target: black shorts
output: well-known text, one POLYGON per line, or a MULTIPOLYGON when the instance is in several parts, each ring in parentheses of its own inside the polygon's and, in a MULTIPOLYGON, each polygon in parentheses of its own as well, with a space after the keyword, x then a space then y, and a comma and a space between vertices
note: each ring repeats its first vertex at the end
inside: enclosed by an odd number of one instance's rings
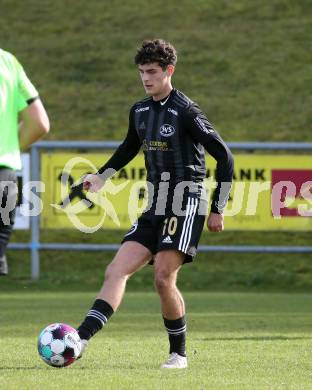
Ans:
POLYGON ((164 215, 156 215, 154 206, 149 210, 144 212, 132 226, 123 238, 122 243, 129 241, 134 241, 138 242, 150 250, 153 255, 163 250, 177 250, 185 254, 184 263, 191 262, 196 254, 199 240, 203 229, 207 208, 207 201, 197 194, 193 194, 187 193, 182 201, 182 211, 184 215, 180 213, 176 213, 170 208, 166 208, 164 215))
POLYGON ((4 167, 0 165, 0 204, 2 211, 0 214, 0 228, 9 226, 13 227, 15 219, 15 213, 16 205, 8 205, 8 201, 16 200, 16 196, 17 186, 16 187, 17 177, 15 171, 9 168, 4 167), (10 210, 4 221, 3 219, 4 213, 5 213, 6 206, 10 210))
POLYGON ((1 208, 0 217, 0 258, 4 256, 6 248, 8 244, 12 230, 15 218, 15 213, 17 193, 16 179, 16 175, 15 171, 5 167, 0 166, 0 204, 1 208))

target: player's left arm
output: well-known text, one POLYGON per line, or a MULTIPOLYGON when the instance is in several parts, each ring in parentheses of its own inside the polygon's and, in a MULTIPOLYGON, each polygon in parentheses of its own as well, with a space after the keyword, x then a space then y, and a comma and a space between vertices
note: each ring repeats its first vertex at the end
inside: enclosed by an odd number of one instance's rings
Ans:
POLYGON ((234 160, 231 152, 225 143, 199 108, 199 107, 194 104, 189 109, 186 114, 186 121, 188 130, 193 139, 203 145, 205 149, 217 162, 216 175, 217 186, 214 192, 212 200, 210 213, 207 222, 208 229, 213 232, 219 232, 224 230, 224 220, 223 213, 229 197, 233 176, 234 160))

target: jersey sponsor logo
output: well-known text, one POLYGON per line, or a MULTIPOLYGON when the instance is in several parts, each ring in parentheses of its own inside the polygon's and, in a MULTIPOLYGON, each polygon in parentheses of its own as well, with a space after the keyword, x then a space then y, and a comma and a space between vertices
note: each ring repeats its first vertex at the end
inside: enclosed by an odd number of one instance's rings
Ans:
POLYGON ((172 126, 168 124, 165 124, 160 127, 160 134, 165 137, 169 137, 172 136, 175 132, 175 128, 172 126))
POLYGON ((162 141, 152 140, 148 141, 145 139, 144 138, 142 145, 142 150, 145 151, 172 151, 172 149, 168 147, 168 143, 166 141, 162 141))
POLYGON ((143 112, 146 111, 147 111, 151 108, 148 106, 140 108, 139 108, 135 110, 135 113, 143 112))
POLYGON ((165 237, 162 241, 162 243, 166 243, 171 244, 172 242, 171 238, 169 235, 165 237))
POLYGON ((207 126, 203 120, 198 116, 196 116, 194 120, 198 127, 207 134, 213 133, 215 131, 211 128, 207 127, 207 126))
POLYGON ((178 112, 175 110, 171 108, 168 108, 168 110, 166 110, 176 116, 178 116, 178 112))

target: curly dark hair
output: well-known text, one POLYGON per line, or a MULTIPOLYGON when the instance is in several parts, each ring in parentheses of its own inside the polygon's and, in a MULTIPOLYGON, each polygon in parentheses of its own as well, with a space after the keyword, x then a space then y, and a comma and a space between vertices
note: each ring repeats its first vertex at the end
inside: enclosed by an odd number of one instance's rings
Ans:
POLYGON ((138 48, 137 53, 134 59, 136 65, 142 65, 156 62, 164 71, 168 65, 176 65, 177 59, 177 54, 175 49, 170 43, 165 41, 161 39, 155 39, 153 40, 147 40, 143 41, 142 46, 138 48))

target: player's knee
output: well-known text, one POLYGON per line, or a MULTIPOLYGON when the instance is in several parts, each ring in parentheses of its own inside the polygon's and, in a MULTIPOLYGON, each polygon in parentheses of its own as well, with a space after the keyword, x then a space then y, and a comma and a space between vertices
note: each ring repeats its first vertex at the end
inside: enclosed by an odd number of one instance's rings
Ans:
POLYGON ((165 272, 156 272, 155 275, 154 282, 156 290, 161 294, 167 291, 175 286, 175 282, 171 275, 165 272))

